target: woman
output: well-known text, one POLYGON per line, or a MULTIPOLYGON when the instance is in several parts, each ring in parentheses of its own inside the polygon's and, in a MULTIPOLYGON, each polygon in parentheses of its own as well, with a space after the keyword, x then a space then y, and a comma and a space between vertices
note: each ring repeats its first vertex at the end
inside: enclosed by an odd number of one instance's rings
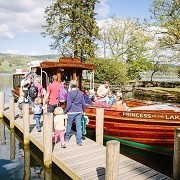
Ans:
POLYGON ((70 83, 70 87, 71 89, 67 96, 67 105, 64 111, 65 115, 67 112, 68 117, 67 128, 66 127, 65 141, 69 141, 70 135, 70 133, 72 125, 73 120, 75 120, 76 124, 76 143, 80 146, 82 146, 82 134, 81 123, 82 113, 86 112, 85 111, 86 106, 84 100, 83 93, 79 90, 78 90, 77 86, 77 82, 74 80, 73 79, 70 83))

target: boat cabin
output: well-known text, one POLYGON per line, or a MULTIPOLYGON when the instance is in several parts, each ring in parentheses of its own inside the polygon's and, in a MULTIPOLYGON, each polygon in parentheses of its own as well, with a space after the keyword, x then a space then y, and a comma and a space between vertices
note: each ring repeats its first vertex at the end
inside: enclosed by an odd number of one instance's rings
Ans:
MULTIPOLYGON (((58 82, 65 82, 65 85, 68 86, 70 81, 73 80, 77 80, 79 89, 82 90, 82 86, 83 70, 87 70, 91 72, 90 75, 90 88, 94 88, 94 71, 96 67, 95 65, 91 64, 83 63, 79 58, 61 57, 58 62, 43 61, 45 62, 36 63, 30 66, 29 72, 32 70, 30 69, 36 66, 37 70, 36 74, 42 77, 41 85, 47 90, 48 85, 52 82, 52 76, 57 74, 58 78, 58 82)), ((19 97, 19 90, 21 83, 22 78, 23 80, 24 75, 28 73, 25 69, 18 69, 13 75, 13 86, 12 93, 15 97, 19 97)))
MULTIPOLYGON (((58 82, 65 82, 67 86, 71 80, 77 80, 78 82, 79 89, 82 89, 82 78, 83 70, 89 70, 93 71, 96 68, 95 65, 91 64, 83 63, 79 58, 75 58, 63 57, 59 59, 59 62, 44 62, 40 63, 41 73, 42 78, 43 80, 42 85, 46 87, 51 81, 51 79, 53 75, 57 75, 58 77, 58 82)), ((93 75, 92 79, 94 79, 94 72, 93 75)))

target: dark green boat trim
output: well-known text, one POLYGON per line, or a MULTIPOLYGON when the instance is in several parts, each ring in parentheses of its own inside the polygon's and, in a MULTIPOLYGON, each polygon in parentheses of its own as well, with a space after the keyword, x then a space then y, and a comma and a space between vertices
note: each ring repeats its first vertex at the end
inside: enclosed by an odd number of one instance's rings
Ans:
POLYGON ((163 149, 165 148, 160 148, 153 146, 148 145, 139 143, 126 140, 118 138, 117 138, 107 135, 102 136, 105 138, 103 139, 112 140, 116 140, 125 145, 126 145, 142 149, 155 152, 162 154, 164 154, 172 156, 173 154, 173 150, 163 149))

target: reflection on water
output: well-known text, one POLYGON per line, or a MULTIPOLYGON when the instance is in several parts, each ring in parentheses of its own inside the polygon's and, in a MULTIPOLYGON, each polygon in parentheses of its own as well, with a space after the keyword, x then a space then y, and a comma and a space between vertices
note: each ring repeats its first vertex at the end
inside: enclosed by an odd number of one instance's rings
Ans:
POLYGON ((19 143, 15 137, 14 133, 12 132, 10 133, 6 126, 5 126, 3 121, 1 119, 0 124, 1 127, 5 127, 0 129, 2 131, 0 132, 1 138, 0 137, 1 141, 3 138, 3 145, 1 142, 0 149, 0 176, 2 180, 7 178, 8 176, 8 179, 22 179, 23 169, 23 160, 21 156, 19 156, 19 152, 17 146, 18 148, 18 143, 19 143))

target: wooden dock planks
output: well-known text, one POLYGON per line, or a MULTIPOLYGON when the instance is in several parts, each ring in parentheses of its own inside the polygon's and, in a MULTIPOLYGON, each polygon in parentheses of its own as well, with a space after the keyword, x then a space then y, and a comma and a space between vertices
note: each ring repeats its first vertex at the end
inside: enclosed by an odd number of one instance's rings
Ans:
MULTIPOLYGON (((57 143, 53 148, 52 157, 52 161, 66 173, 70 177, 73 179, 97 180, 101 179, 105 179, 106 154, 106 147, 98 144, 90 139, 86 138, 83 142, 83 146, 78 146, 76 143, 75 134, 72 134, 72 136, 66 144, 67 147, 65 149, 61 148, 60 143, 57 143)), ((148 179, 152 180, 159 179, 172 179, 148 167, 129 158, 125 156, 120 154, 119 167, 119 179, 123 180, 127 179, 138 180, 148 179)), ((43 127, 41 132, 37 132, 35 125, 35 120, 33 119, 33 115, 30 115, 30 141, 33 143, 43 152, 43 127)), ((20 118, 15 118, 15 125, 23 134, 23 120, 20 118)), ((8 119, 10 119, 10 115, 9 108, 5 107, 4 116, 8 119)), ((18 112, 17 105, 15 103, 15 112, 18 112)))

